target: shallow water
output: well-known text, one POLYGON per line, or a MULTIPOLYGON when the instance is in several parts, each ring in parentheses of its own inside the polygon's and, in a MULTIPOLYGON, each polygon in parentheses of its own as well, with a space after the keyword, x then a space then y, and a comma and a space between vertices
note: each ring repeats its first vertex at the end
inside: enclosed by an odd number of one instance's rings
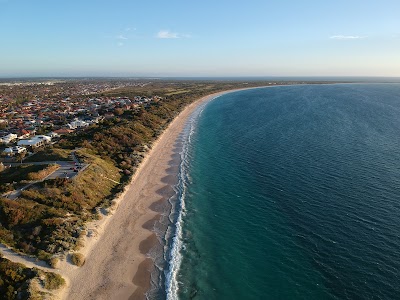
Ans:
POLYGON ((191 127, 183 154, 176 211, 171 220, 179 226, 172 228, 172 234, 178 233, 170 245, 167 257, 169 264, 166 269, 169 299, 396 299, 400 293, 398 281, 400 273, 400 234, 400 84, 322 85, 287 86, 249 90, 224 95, 210 102, 191 127))

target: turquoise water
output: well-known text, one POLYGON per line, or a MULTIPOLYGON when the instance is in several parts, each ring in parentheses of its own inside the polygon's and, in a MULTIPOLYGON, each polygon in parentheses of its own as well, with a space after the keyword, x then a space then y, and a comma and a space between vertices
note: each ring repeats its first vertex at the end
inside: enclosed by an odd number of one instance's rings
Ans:
POLYGON ((171 290, 167 298, 192 299, 399 299, 400 292, 400 84, 349 84, 345 85, 321 85, 287 86, 243 91, 227 94, 212 101, 204 109, 193 126, 183 157, 181 203, 182 213, 176 218, 178 231, 170 265, 174 265, 166 281, 171 290))

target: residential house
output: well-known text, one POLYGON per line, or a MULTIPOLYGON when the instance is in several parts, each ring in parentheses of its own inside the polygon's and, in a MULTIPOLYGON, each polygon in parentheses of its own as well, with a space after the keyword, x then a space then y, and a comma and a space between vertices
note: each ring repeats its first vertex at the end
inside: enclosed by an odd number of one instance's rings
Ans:
POLYGON ((39 135, 32 138, 33 139, 25 140, 21 140, 16 144, 19 146, 24 146, 33 148, 37 148, 45 145, 51 142, 51 137, 43 135, 39 135))
POLYGON ((3 154, 8 155, 6 156, 11 156, 24 152, 28 151, 27 150, 25 147, 15 146, 14 147, 10 147, 6 148, 3 150, 3 154))
POLYGON ((68 126, 70 129, 74 129, 79 128, 86 127, 90 125, 89 123, 82 120, 76 119, 75 120, 68 124, 68 126))
POLYGON ((10 133, 9 134, 0 138, 0 143, 6 144, 10 144, 12 142, 17 139, 18 136, 16 134, 10 133))

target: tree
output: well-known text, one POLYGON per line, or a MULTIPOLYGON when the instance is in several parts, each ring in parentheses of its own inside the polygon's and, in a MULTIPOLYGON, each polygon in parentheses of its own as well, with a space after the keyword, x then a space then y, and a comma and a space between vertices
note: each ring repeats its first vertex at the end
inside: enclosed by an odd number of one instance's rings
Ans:
POLYGON ((121 108, 115 108, 114 113, 115 115, 120 116, 124 113, 124 110, 121 108))
POLYGON ((20 152, 16 154, 16 158, 22 165, 23 159, 24 159, 26 155, 26 151, 21 151, 23 152, 20 152))

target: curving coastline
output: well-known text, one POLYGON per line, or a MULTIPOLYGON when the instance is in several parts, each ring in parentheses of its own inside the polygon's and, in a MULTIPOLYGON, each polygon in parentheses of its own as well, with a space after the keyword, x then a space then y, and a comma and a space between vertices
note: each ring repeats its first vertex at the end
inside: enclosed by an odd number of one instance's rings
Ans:
POLYGON ((60 271, 67 279, 67 288, 60 297, 64 299, 146 299, 146 292, 151 288, 151 275, 154 268, 153 260, 148 256, 148 252, 159 243, 154 230, 154 224, 160 220, 161 212, 164 211, 170 197, 174 194, 173 185, 178 175, 177 161, 179 156, 176 151, 180 136, 189 118, 198 106, 219 96, 237 90, 230 90, 205 96, 189 105, 177 116, 154 144, 123 194, 115 200, 117 204, 115 212, 99 221, 89 225, 94 234, 86 240, 86 245, 82 251, 86 256, 86 262, 84 266, 78 268, 66 262, 60 263, 60 271))

